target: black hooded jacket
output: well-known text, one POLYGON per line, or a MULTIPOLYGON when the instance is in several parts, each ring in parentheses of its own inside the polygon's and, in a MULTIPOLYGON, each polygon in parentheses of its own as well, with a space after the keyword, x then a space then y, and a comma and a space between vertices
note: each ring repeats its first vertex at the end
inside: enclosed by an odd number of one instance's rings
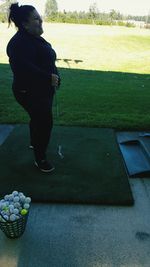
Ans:
POLYGON ((12 89, 16 92, 24 90, 27 91, 30 95, 37 96, 41 97, 50 95, 54 89, 51 84, 51 74, 55 74, 59 75, 57 68, 55 64, 56 58, 56 54, 51 46, 44 38, 40 37, 35 37, 28 33, 24 30, 20 30, 12 37, 7 46, 7 54, 9 58, 10 65, 13 73, 13 82, 12 89))

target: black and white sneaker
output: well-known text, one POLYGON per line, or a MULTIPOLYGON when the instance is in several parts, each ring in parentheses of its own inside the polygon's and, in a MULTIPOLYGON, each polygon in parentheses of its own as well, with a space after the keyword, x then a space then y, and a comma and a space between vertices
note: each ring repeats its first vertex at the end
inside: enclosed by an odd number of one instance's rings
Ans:
POLYGON ((42 172, 51 172, 55 169, 54 166, 53 166, 46 160, 41 160, 40 162, 36 162, 35 160, 35 166, 39 168, 42 172))

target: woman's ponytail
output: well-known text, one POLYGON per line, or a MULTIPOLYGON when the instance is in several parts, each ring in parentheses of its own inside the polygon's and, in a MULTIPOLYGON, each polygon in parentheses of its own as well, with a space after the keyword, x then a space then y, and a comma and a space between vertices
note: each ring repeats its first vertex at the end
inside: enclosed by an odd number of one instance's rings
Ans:
POLYGON ((19 10, 20 8, 18 4, 19 3, 13 3, 15 4, 11 4, 10 9, 9 7, 10 10, 8 18, 8 22, 10 26, 11 22, 14 22, 15 26, 18 27, 19 27, 20 21, 20 16, 19 12, 20 14, 19 10))

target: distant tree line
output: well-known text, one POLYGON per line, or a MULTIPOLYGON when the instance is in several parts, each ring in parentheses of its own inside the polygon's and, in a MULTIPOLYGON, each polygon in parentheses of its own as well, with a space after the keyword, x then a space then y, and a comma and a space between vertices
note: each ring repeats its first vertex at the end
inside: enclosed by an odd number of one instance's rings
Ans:
MULTIPOLYGON (((133 16, 131 15, 125 16, 119 12, 113 9, 108 13, 102 12, 100 12, 97 6, 96 2, 95 2, 89 6, 89 8, 88 12, 81 11, 79 12, 75 11, 71 12, 71 11, 68 12, 64 10, 61 13, 58 9, 57 1, 55 0, 47 0, 45 5, 44 20, 48 22, 58 22, 69 23, 86 24, 107 25, 117 25, 130 27, 134 26, 134 23, 130 22, 131 20, 144 22, 148 24, 150 23, 150 16, 133 16)), ((1 5, 0 6, 0 21, 5 22, 7 19, 8 10, 11 3, 18 2, 15 0, 0 0, 1 5)))
POLYGON ((71 12, 71 11, 68 12, 64 10, 63 12, 59 12, 58 9, 57 1, 55 0, 48 0, 46 1, 44 17, 45 21, 52 22, 74 23, 82 24, 86 24, 107 25, 117 25, 130 27, 135 26, 134 23, 128 21, 134 20, 135 21, 142 21, 148 23, 150 23, 150 16, 134 16, 130 15, 126 16, 117 11, 113 9, 108 13, 102 12, 100 12, 97 6, 96 2, 90 5, 88 12, 81 11, 79 12, 75 11, 71 12))

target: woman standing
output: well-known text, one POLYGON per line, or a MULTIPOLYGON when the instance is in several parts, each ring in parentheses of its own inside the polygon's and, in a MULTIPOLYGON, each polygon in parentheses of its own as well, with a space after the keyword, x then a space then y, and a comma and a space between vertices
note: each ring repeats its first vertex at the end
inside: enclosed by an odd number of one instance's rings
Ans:
POLYGON ((49 142, 53 124, 52 111, 52 103, 55 90, 60 84, 60 78, 55 64, 56 58, 56 54, 49 43, 43 38, 41 36, 43 32, 42 25, 42 20, 36 9, 32 6, 28 5, 18 6, 18 2, 10 6, 9 23, 13 22, 19 31, 12 37, 7 46, 7 53, 13 74, 13 82, 12 87, 14 95, 18 103, 26 110, 30 117, 30 124, 29 122, 30 132, 31 146, 33 146, 35 158, 35 164, 42 172, 50 172, 54 170, 54 168, 48 160, 47 162, 46 152, 49 142))

